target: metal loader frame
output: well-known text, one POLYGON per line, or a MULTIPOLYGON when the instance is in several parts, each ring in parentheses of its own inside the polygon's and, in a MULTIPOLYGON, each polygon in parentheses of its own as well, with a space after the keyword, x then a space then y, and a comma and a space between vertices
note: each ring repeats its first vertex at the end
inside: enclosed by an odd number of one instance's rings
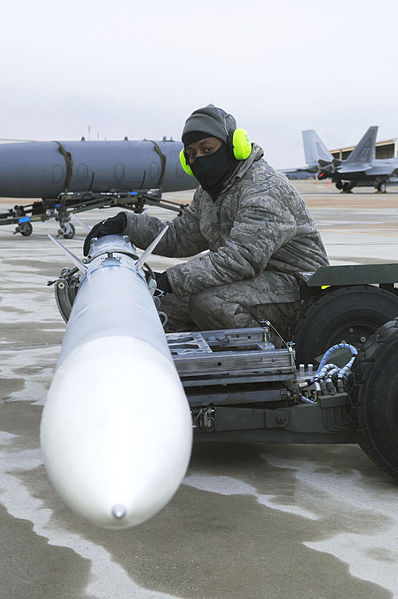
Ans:
MULTIPOLYGON (((319 387, 312 365, 296 365, 294 343, 284 343, 279 349, 272 343, 268 322, 262 328, 198 331, 166 334, 167 341, 190 405, 196 438, 217 441, 274 442, 287 443, 357 443, 357 438, 350 417, 350 399, 348 394, 333 384, 319 387)), ((323 267, 314 273, 301 273, 301 301, 305 304, 325 289, 362 285, 376 285, 397 296, 398 264, 366 265, 323 267)), ((55 283, 55 295, 61 315, 67 322, 79 285, 79 274, 76 269, 64 268, 55 283)))
POLYGON ((278 350, 269 340, 269 328, 265 326, 261 328, 238 329, 167 334, 167 341, 191 408, 195 437, 209 440, 230 441, 298 443, 355 443, 355 435, 349 419, 348 394, 335 392, 328 394, 311 391, 311 380, 314 374, 311 365, 296 369, 293 343, 278 350), (313 399, 307 404, 303 399, 309 390, 313 399))

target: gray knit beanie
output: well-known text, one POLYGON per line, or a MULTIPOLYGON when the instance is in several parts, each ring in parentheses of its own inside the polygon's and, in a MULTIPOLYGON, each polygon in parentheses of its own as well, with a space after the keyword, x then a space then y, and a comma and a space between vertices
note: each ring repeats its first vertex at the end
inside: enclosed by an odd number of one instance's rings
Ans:
POLYGON ((212 104, 210 104, 202 108, 196 110, 187 118, 182 134, 182 140, 185 146, 192 142, 194 139, 191 134, 199 132, 215 137, 227 143, 228 133, 236 128, 236 122, 233 116, 218 108, 212 104))

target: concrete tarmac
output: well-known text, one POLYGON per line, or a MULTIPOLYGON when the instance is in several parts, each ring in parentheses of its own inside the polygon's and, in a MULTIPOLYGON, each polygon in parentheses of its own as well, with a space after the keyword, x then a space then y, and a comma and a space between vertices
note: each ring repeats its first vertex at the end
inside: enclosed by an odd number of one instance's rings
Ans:
MULTIPOLYGON (((398 484, 378 469, 356 445, 276 445, 196 443, 186 478, 174 498, 159 514, 139 527, 120 532, 97 529, 76 517, 63 503, 47 480, 39 445, 40 415, 53 374, 65 328, 55 303, 53 288, 46 287, 47 280, 54 279, 69 261, 45 236, 58 230, 54 220, 35 225, 32 237, 12 236, 13 227, 0 227, 0 540, 0 599, 287 599, 386 599, 398 596, 398 484)), ((323 182, 298 182, 321 232, 332 264, 398 262, 398 189, 391 188, 387 194, 376 194, 370 189, 342 195, 323 182)), ((89 225, 114 214, 118 210, 96 210, 79 216, 89 225)), ((85 233, 77 226, 76 238, 62 242, 80 257, 85 233)), ((173 260, 155 257, 150 261, 153 269, 165 269, 173 260)), ((150 208, 151 213, 170 219, 174 217, 164 210, 150 208)), ((191 193, 166 194, 179 201, 190 198, 191 193)), ((8 204, 3 199, 1 210, 8 204)))

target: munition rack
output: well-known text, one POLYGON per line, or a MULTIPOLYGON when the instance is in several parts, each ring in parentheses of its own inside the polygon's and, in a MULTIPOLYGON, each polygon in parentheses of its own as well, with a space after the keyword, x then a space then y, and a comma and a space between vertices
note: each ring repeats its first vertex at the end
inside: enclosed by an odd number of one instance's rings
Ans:
POLYGON ((314 376, 312 366, 296 368, 294 347, 291 343, 278 350, 271 341, 268 328, 254 328, 167 334, 167 341, 191 408, 194 429, 202 439, 269 442, 312 443, 338 443, 355 442, 354 435, 348 415, 348 397, 346 393, 335 390, 321 391, 312 381, 314 376))
POLYGON ((146 205, 153 205, 180 213, 185 206, 163 198, 159 189, 148 189, 134 192, 119 190, 111 192, 76 192, 62 193, 55 199, 44 199, 36 201, 31 204, 17 205, 5 212, 0 214, 0 225, 17 225, 13 234, 20 233, 26 237, 31 235, 33 230, 32 222, 43 222, 54 218, 59 224, 58 234, 67 239, 72 239, 75 234, 75 228, 71 220, 71 215, 97 208, 104 208, 118 207, 138 213, 142 213, 146 205))

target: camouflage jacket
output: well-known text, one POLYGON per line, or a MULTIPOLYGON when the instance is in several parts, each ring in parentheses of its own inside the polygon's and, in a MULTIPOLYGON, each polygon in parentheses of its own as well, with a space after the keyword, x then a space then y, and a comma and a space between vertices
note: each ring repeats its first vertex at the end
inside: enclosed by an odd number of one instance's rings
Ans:
MULTIPOLYGON (((196 190, 191 204, 184 209, 182 215, 169 222, 169 228, 154 252, 161 256, 178 257, 196 256, 190 260, 167 269, 167 274, 173 291, 179 296, 196 293, 208 288, 254 278, 262 273, 294 273, 304 271, 313 271, 329 263, 320 237, 309 211, 297 190, 283 174, 277 172, 262 159, 263 150, 255 144, 249 158, 241 162, 215 201, 200 187, 196 190), (210 250, 198 256, 203 250, 210 250)), ((127 213, 128 222, 124 232, 137 247, 145 249, 165 226, 165 222, 152 216, 127 213)))

